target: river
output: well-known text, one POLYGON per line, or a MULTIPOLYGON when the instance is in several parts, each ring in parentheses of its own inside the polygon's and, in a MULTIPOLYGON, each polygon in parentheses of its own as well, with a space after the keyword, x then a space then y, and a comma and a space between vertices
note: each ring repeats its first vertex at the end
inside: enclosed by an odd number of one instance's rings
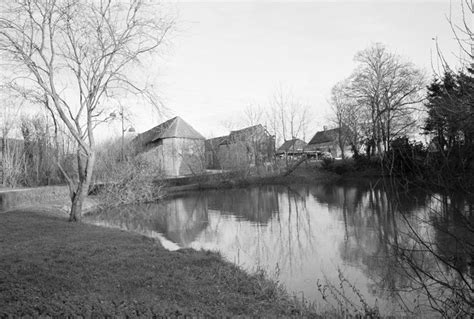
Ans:
POLYGON ((471 311, 472 293, 466 290, 473 286, 473 201, 463 196, 445 196, 420 190, 407 191, 380 181, 369 183, 275 186, 270 185, 245 188, 192 192, 150 204, 126 206, 87 216, 86 220, 94 224, 128 230, 159 240, 167 249, 191 248, 218 251, 228 260, 250 271, 262 269, 272 278, 279 281, 291 294, 322 309, 364 314, 377 310, 382 315, 403 316, 407 315, 428 316, 438 313, 448 315, 454 311, 471 311), (457 288, 448 290, 450 284, 457 288))

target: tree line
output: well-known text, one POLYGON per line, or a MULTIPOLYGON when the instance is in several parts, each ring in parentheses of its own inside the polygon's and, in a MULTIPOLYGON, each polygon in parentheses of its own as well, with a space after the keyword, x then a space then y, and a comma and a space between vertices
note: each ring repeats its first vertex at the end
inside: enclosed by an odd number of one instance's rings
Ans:
POLYGON ((440 185, 466 184, 473 177, 474 163, 473 135, 474 129, 473 71, 472 64, 455 71, 446 66, 443 74, 435 75, 430 82, 424 73, 402 57, 389 51, 383 44, 376 44, 356 54, 355 59, 357 66, 350 77, 338 83, 332 88, 330 101, 332 108, 333 119, 340 131, 339 138, 339 146, 343 153, 345 145, 350 145, 356 159, 365 160, 375 158, 374 165, 382 165, 390 174, 419 179, 424 179, 440 185), (425 135, 430 143, 424 144, 415 140, 416 135, 425 135), (434 176, 442 178, 435 180, 434 176))

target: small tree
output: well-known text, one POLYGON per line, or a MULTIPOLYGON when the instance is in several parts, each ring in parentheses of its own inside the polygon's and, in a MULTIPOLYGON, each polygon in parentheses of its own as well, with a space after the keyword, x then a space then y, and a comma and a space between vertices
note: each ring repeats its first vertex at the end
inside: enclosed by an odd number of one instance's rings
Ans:
POLYGON ((341 152, 342 158, 345 157, 344 149, 347 144, 351 145, 351 146, 354 151, 358 151, 358 147, 360 140, 360 125, 361 111, 355 99, 350 95, 350 82, 346 80, 338 83, 332 88, 330 103, 332 110, 332 121, 336 124, 339 129, 338 142, 341 152))
POLYGON ((154 52, 162 43, 173 24, 171 20, 155 16, 157 9, 151 8, 141 0, 120 1, 104 0, 95 1, 51 0, 26 0, 2 2, 0 24, 0 53, 13 64, 15 73, 21 75, 22 81, 14 79, 16 87, 27 87, 27 91, 32 91, 37 95, 45 97, 44 105, 54 119, 63 122, 77 144, 76 160, 78 176, 75 178, 62 169, 69 186, 71 201, 70 221, 80 220, 83 201, 87 194, 91 180, 96 156, 94 130, 96 126, 104 117, 106 102, 123 89, 137 93, 144 93, 129 77, 131 65, 137 63, 145 53, 154 52))

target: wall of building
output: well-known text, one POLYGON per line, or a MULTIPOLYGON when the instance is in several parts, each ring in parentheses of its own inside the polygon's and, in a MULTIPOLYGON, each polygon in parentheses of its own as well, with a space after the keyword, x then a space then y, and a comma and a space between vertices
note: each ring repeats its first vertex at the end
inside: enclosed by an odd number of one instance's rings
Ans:
POLYGON ((244 169, 254 165, 255 163, 253 152, 250 146, 242 142, 220 145, 217 151, 217 156, 219 164, 222 169, 228 169, 235 170, 244 169))
POLYGON ((204 152, 204 140, 181 138, 169 138, 163 139, 160 143, 156 143, 154 147, 139 155, 144 158, 153 165, 156 166, 157 174, 162 174, 166 176, 180 176, 194 174, 199 174, 203 172, 205 163, 204 152))
POLYGON ((204 140, 200 140, 183 138, 174 138, 170 139, 165 139, 163 145, 164 158, 166 161, 164 166, 166 171, 171 173, 167 175, 178 176, 194 174, 199 174, 203 172, 205 168, 204 145, 204 140), (171 159, 175 159, 172 162, 171 159))
POLYGON ((217 155, 219 166, 223 169, 237 170, 255 166, 267 162, 272 161, 275 153, 274 142, 273 137, 265 137, 258 140, 250 138, 248 141, 237 141, 232 143, 220 145, 217 150, 217 155))

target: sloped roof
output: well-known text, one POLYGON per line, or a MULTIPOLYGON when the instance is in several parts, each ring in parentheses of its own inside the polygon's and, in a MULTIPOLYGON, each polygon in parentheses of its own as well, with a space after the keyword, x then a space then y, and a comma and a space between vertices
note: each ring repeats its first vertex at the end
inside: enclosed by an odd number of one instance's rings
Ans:
POLYGON ((252 134, 259 129, 264 127, 260 124, 259 124, 252 126, 248 127, 238 130, 231 131, 229 136, 240 135, 248 135, 252 134))
POLYGON ((223 141, 222 143, 228 143, 235 142, 241 140, 245 140, 250 137, 254 136, 257 132, 262 132, 270 136, 270 134, 263 125, 259 124, 256 125, 248 127, 238 130, 231 131, 228 137, 228 139, 223 141))
POLYGON ((295 138, 284 142, 278 149, 277 152, 285 152, 291 150, 295 150, 302 149, 308 144, 301 139, 295 138))
POLYGON ((141 143, 145 144, 153 142, 161 139, 170 138, 180 138, 199 139, 204 140, 205 138, 185 121, 178 116, 164 122, 157 126, 137 136, 137 138, 141 143))
POLYGON ((330 142, 333 142, 337 140, 339 132, 339 128, 333 128, 335 129, 331 129, 322 131, 318 131, 313 137, 308 144, 309 145, 314 144, 318 144, 330 142))

